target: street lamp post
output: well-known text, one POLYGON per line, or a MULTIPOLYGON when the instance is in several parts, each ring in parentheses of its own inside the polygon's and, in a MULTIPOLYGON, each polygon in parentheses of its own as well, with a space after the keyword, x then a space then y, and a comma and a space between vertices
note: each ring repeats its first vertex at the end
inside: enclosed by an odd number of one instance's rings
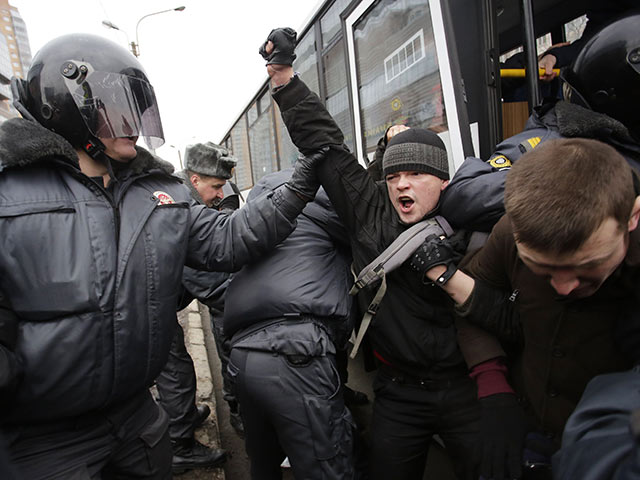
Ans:
POLYGON ((131 43, 132 51, 136 57, 139 56, 140 51, 138 35, 138 28, 142 20, 151 16, 173 11, 177 11, 180 12, 185 10, 186 6, 182 6, 174 8, 151 13, 143 16, 137 21, 135 33, 136 33, 136 38, 135 45, 133 42, 131 43))
POLYGON ((174 8, 151 13, 143 16, 137 21, 135 33, 136 33, 135 41, 130 41, 127 34, 113 23, 107 20, 103 20, 102 23, 105 27, 123 32, 127 38, 127 42, 134 56, 138 57, 140 52, 139 46, 138 33, 138 28, 141 21, 146 18, 155 15, 168 12, 175 11, 181 12, 185 10, 186 6, 182 6, 174 8))
POLYGON ((168 145, 169 147, 174 148, 177 152, 179 159, 180 168, 183 169, 184 169, 182 161, 182 158, 180 149, 174 145, 168 145))
POLYGON ((130 41, 128 36, 126 32, 110 21, 108 20, 103 20, 102 23, 106 28, 108 28, 116 30, 122 32, 125 36, 127 40, 127 44, 130 48, 132 53, 137 57, 139 55, 137 55, 135 47, 136 47, 135 43, 130 41))

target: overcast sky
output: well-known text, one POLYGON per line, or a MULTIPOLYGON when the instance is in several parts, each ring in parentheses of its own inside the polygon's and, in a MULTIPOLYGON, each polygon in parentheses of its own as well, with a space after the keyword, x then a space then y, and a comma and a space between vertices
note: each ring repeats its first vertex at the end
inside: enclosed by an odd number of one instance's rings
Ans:
POLYGON ((301 30, 322 2, 318 0, 278 0, 274 2, 249 0, 9 0, 10 4, 18 8, 26 24, 33 54, 50 39, 67 33, 84 32, 102 35, 124 46, 136 37, 136 24, 141 17, 147 14, 184 5, 186 9, 181 12, 168 12, 146 18, 139 24, 138 35, 141 61, 156 91, 165 132, 165 145, 157 150, 157 154, 178 166, 177 148, 183 152, 187 144, 209 140, 218 142, 266 78, 264 63, 256 51, 273 27, 288 26, 301 30), (109 20, 122 31, 108 30, 102 24, 102 20, 109 20))

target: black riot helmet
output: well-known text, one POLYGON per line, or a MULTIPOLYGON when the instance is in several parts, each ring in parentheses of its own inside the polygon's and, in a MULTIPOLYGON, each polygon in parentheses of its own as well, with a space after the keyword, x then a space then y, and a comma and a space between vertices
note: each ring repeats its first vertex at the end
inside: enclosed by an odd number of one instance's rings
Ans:
POLYGON ((49 42, 37 52, 25 80, 11 79, 15 107, 24 117, 35 121, 65 138, 76 148, 83 148, 93 156, 104 148, 98 137, 110 138, 142 136, 150 148, 157 148, 164 143, 163 132, 154 91, 141 65, 135 57, 125 49, 105 38, 87 34, 72 34, 59 37, 49 42))
POLYGON ((573 91, 569 94, 569 100, 573 103, 577 103, 609 116, 623 123, 636 138, 640 138, 640 13, 635 13, 610 23, 592 37, 584 46, 569 69, 562 75, 573 91))

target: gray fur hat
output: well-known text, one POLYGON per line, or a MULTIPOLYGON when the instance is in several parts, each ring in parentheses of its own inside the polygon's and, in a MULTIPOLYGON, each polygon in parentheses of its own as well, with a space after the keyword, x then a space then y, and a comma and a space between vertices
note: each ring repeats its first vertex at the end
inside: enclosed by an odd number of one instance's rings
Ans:
POLYGON ((232 177, 232 169, 236 166, 237 161, 229 152, 226 148, 211 142, 207 142, 187 146, 185 152, 185 168, 189 171, 198 174, 224 179, 228 179, 232 177))

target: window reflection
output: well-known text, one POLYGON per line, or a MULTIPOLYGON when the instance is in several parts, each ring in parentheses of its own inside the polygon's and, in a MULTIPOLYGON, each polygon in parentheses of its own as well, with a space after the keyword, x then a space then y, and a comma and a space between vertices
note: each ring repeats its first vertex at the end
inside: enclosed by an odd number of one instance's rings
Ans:
POLYGON ((275 134, 271 106, 271 102, 266 91, 249 110, 248 114, 249 124, 249 131, 251 158, 251 167, 254 181, 256 182, 265 175, 278 170, 277 157, 275 146, 275 134))
POLYGON ((243 115, 234 126, 231 131, 230 137, 231 141, 231 149, 238 162, 235 168, 236 183, 241 190, 249 189, 253 186, 250 163, 249 147, 246 124, 246 116, 243 115))
POLYGON ((318 93, 319 89, 318 86, 319 84, 317 66, 317 61, 315 45, 315 27, 311 27, 300 40, 295 50, 297 57, 293 64, 294 71, 299 72, 308 87, 314 92, 318 93))
POLYGON ((326 108, 333 117, 345 136, 345 143, 353 152, 353 134, 351 108, 349 103, 347 75, 345 63, 345 51, 344 42, 341 40, 334 45, 324 56, 323 62, 324 66, 324 73, 326 89, 326 108))
POLYGON ((323 16, 320 22, 321 28, 323 49, 326 48, 337 34, 341 32, 341 23, 340 14, 344 11, 351 1, 352 0, 336 0, 323 16))
POLYGON ((414 127, 429 128, 438 132, 448 130, 447 125, 429 7, 428 3, 420 0, 382 0, 354 26, 354 41, 358 78, 358 89, 363 131, 363 145, 367 154, 375 151, 376 143, 390 125, 401 123, 414 127))
POLYGON ((278 144, 280 159, 280 164, 281 170, 292 166, 297 158, 298 154, 298 150, 293 143, 281 117, 281 114, 277 104, 274 103, 276 121, 276 125, 278 136, 278 144))

